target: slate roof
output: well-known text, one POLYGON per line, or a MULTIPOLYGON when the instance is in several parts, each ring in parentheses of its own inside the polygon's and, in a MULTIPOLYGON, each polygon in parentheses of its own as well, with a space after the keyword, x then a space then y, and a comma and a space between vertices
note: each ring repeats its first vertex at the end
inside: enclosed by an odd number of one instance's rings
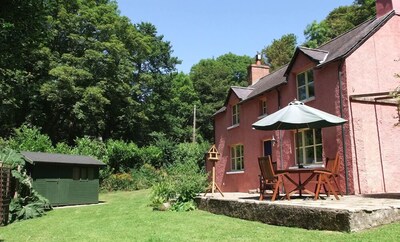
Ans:
MULTIPOLYGON (((239 91, 238 87, 232 87, 227 97, 228 99, 233 90, 243 103, 244 102, 274 88, 287 83, 286 77, 290 72, 292 66, 296 60, 297 55, 301 52, 317 63, 317 67, 322 66, 334 61, 347 57, 352 53, 377 31, 391 18, 396 15, 395 11, 392 11, 387 14, 378 18, 373 18, 368 20, 349 31, 322 45, 316 49, 312 49, 304 47, 298 47, 295 52, 290 63, 276 71, 268 75, 263 77, 257 82, 247 88, 241 88, 239 91)), ((218 110, 214 115, 226 111, 226 100, 224 107, 218 110)))
POLYGON ((230 89, 226 99, 223 107, 222 107, 212 115, 215 115, 225 111, 228 100, 232 92, 236 94, 237 97, 241 100, 246 100, 248 96, 253 90, 253 88, 251 87, 246 87, 232 86, 230 89))
POLYGON ((240 87, 235 86, 231 87, 231 90, 236 94, 239 99, 244 100, 248 97, 248 96, 253 90, 253 88, 251 87, 240 87))
POLYGON ((303 47, 298 47, 284 75, 288 75, 295 60, 298 54, 301 52, 308 56, 317 63, 317 66, 321 66, 340 59, 345 58, 352 53, 360 46, 392 17, 396 14, 393 10, 391 12, 379 18, 373 18, 368 20, 349 31, 341 35, 322 45, 316 49, 311 49, 303 47), (326 54, 325 59, 321 61, 324 52, 326 54))
POLYGON ((287 65, 282 67, 274 72, 268 75, 263 77, 257 82, 251 86, 253 90, 247 97, 247 99, 250 99, 263 93, 272 89, 276 88, 276 87, 286 83, 286 78, 284 74, 288 66, 287 65))
POLYGON ((89 165, 104 166, 106 165, 102 162, 98 160, 88 156, 76 155, 56 154, 52 153, 34 152, 21 152, 21 153, 24 157, 26 161, 32 164, 39 163, 53 163, 72 164, 89 165))
POLYGON ((329 52, 327 59, 320 65, 323 65, 341 58, 348 56, 367 40, 371 36, 391 18, 396 14, 394 10, 379 18, 373 18, 361 24, 349 31, 341 35, 321 46, 317 49, 323 50, 329 52))

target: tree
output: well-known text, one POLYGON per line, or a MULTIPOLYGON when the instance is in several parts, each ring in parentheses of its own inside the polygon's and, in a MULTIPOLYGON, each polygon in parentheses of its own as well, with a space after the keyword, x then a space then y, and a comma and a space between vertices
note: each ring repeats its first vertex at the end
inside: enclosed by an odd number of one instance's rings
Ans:
POLYGON ((274 39, 272 43, 264 48, 262 52, 266 57, 268 59, 268 63, 271 71, 275 70, 284 65, 290 62, 295 50, 297 42, 297 37, 293 34, 286 34, 288 35, 284 35, 279 39, 274 39))
POLYGON ((50 13, 50 2, 43 0, 2 0, 0 10, 0 136, 12 134, 13 128, 19 127, 25 120, 32 107, 32 98, 36 97, 38 88, 42 82, 41 76, 48 63, 46 59, 48 54, 43 46, 43 42, 47 40, 48 29, 46 16, 50 13))
POLYGON ((0 123, 2 134, 7 136, 15 128, 25 123, 41 127, 44 132, 49 135, 54 143, 64 140, 72 144, 76 137, 88 136, 105 139, 112 138, 120 138, 138 141, 147 138, 150 123, 146 121, 155 116, 147 111, 158 90, 161 97, 165 90, 158 86, 169 86, 172 80, 170 76, 179 60, 172 56, 172 47, 168 41, 164 41, 162 35, 157 35, 156 27, 149 23, 132 24, 126 17, 120 17, 116 2, 107 0, 95 1, 64 0, 56 1, 25 1, 7 0, 5 5, 1 9, 0 30, 1 34, 0 82, 2 102, 0 113, 0 123))
POLYGON ((190 79, 192 80, 195 91, 196 91, 200 101, 200 105, 198 108, 198 125, 200 133, 206 140, 211 141, 213 138, 212 116, 218 109, 222 107, 226 98, 227 92, 231 86, 244 86, 248 85, 247 80, 247 67, 251 64, 252 60, 249 56, 240 56, 230 53, 229 53, 214 59, 204 59, 192 66, 190 73, 190 79))
POLYGON ((314 21, 305 28, 304 33, 306 39, 305 46, 312 48, 316 48, 326 42, 338 36, 360 24, 365 21, 369 18, 375 15, 375 0, 356 0, 352 5, 348 6, 342 6, 337 8, 330 12, 326 18, 320 22, 314 21))

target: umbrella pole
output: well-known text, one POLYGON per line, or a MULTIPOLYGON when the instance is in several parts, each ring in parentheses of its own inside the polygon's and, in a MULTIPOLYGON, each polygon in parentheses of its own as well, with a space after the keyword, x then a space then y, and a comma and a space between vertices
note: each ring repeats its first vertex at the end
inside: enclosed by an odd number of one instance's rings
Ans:
MULTIPOLYGON (((298 129, 296 129, 296 141, 297 153, 296 151, 297 156, 297 160, 298 168, 302 168, 300 164, 300 155, 299 144, 299 140, 298 129)), ((299 196, 302 197, 302 189, 301 176, 299 172, 298 176, 299 182, 299 188, 300 186, 299 192, 299 196)))
POLYGON ((297 157, 297 162, 298 168, 302 168, 300 166, 300 152, 298 144, 299 146, 299 140, 298 129, 296 129, 296 143, 297 153, 296 151, 297 157))

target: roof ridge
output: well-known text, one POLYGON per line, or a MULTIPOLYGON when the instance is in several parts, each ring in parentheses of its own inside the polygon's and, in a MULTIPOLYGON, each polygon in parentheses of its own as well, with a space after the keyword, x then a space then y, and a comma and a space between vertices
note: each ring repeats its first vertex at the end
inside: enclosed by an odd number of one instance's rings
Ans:
POLYGON ((241 86, 230 86, 230 88, 246 89, 255 89, 253 87, 249 86, 245 87, 241 86))
POLYGON ((311 48, 303 46, 298 46, 298 48, 303 49, 311 50, 312 51, 316 51, 320 52, 329 53, 329 51, 324 50, 317 48, 311 48))
POLYGON ((319 49, 324 46, 329 44, 329 43, 346 34, 360 27, 368 22, 372 22, 379 19, 380 18, 384 19, 391 15, 393 12, 398 15, 400 15, 395 12, 395 10, 391 10, 391 11, 382 16, 378 18, 376 16, 372 16, 363 22, 341 34, 332 39, 331 39, 317 47, 319 49))
POLYGON ((377 18, 374 16, 375 17, 371 17, 358 25, 353 27, 354 28, 352 28, 337 36, 332 39, 331 39, 317 47, 319 49, 325 46, 334 41, 342 36, 347 34, 359 28, 368 22, 372 22, 376 20, 377 18))

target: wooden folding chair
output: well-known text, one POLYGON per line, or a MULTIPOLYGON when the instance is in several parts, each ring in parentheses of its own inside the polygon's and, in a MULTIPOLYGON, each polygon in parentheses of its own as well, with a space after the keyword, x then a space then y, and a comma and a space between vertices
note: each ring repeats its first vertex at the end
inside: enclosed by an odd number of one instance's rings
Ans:
MULTIPOLYGON (((287 190, 285 186, 284 179, 284 177, 285 173, 281 173, 277 174, 276 175, 270 155, 265 157, 259 157, 258 160, 261 174, 260 177, 260 196, 259 200, 263 200, 265 192, 270 189, 273 191, 271 201, 275 201, 276 198, 279 194, 279 188, 281 184, 282 184, 286 192, 287 190)), ((290 197, 289 194, 286 194, 286 198, 290 201, 290 197)))
POLYGON ((315 195, 314 200, 318 199, 321 190, 321 186, 323 187, 328 197, 331 193, 332 193, 338 201, 339 199, 336 192, 337 191, 339 192, 342 197, 344 195, 343 194, 338 183, 337 178, 339 177, 339 173, 340 163, 339 155, 337 152, 335 159, 333 160, 331 159, 327 159, 326 164, 326 170, 324 171, 314 171, 317 175, 317 184, 315 190, 315 195))

